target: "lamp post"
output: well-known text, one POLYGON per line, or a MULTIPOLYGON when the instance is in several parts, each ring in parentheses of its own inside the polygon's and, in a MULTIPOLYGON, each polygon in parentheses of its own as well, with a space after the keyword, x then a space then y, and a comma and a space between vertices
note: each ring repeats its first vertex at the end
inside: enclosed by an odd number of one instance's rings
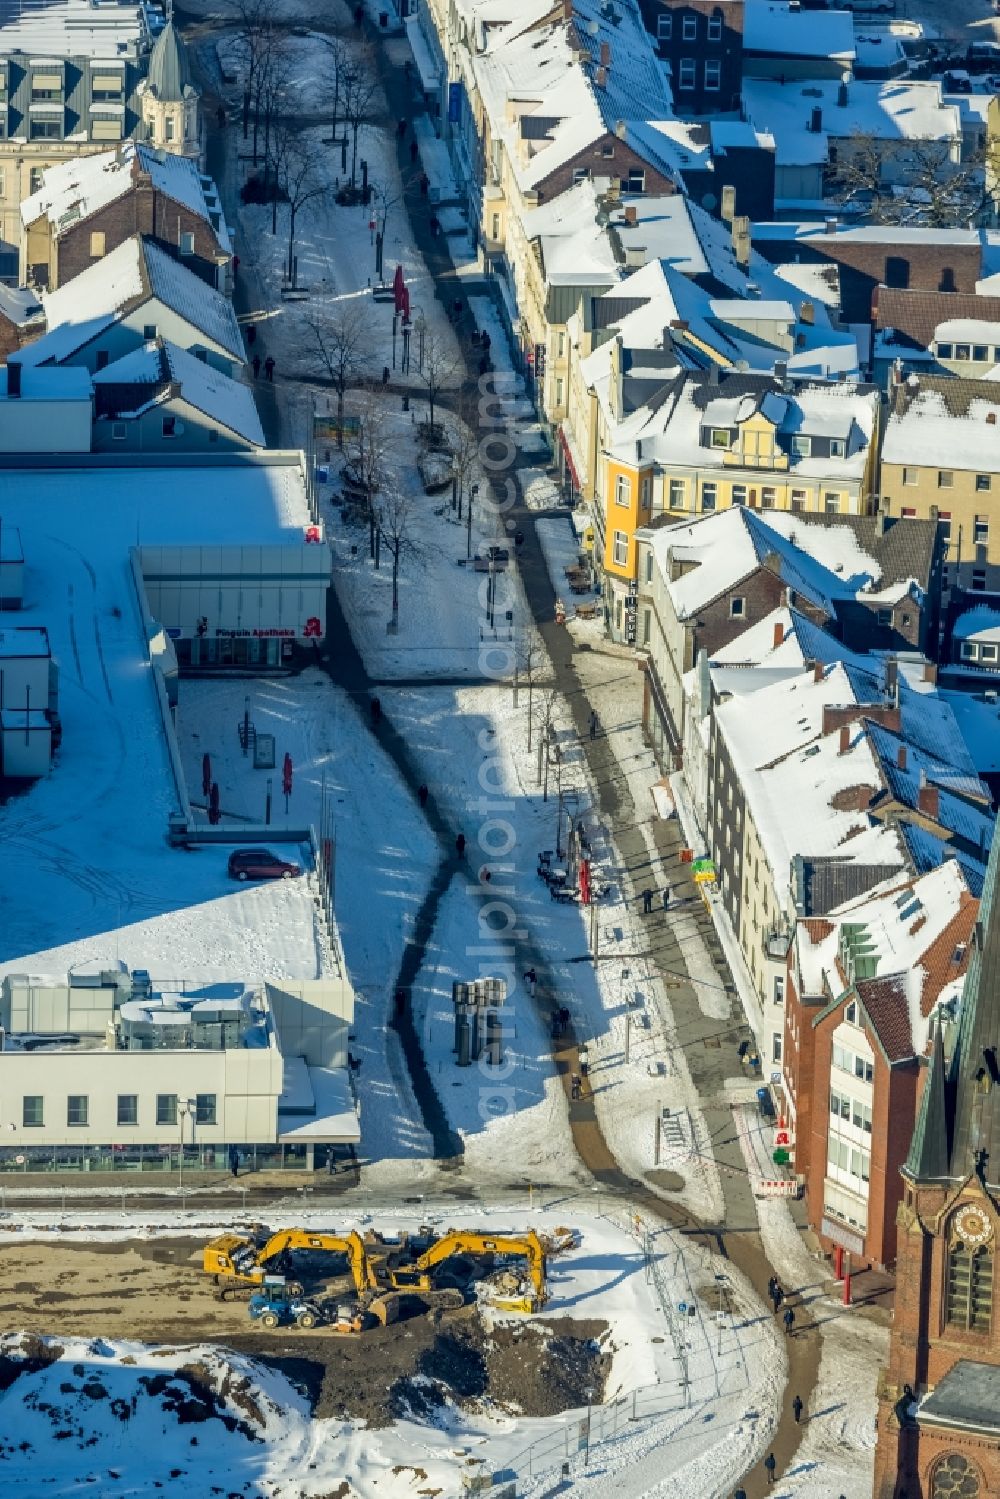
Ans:
POLYGON ((467 513, 467 560, 471 559, 472 551, 472 544, 471 537, 474 501, 479 491, 479 485, 476 483, 471 486, 468 504, 467 513))
POLYGON ((185 1120, 189 1114, 193 1115, 197 1105, 195 1100, 186 1099, 178 1101, 178 1115, 180 1134, 179 1173, 179 1187, 183 1208, 184 1196, 184 1184, 183 1180, 184 1160, 184 1148, 185 1120))

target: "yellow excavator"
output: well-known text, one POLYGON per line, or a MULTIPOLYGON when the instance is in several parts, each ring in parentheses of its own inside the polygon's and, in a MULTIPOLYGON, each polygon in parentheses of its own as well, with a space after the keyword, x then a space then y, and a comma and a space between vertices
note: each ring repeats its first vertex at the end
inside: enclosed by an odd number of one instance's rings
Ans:
POLYGON ((503 1234, 492 1235, 466 1230, 450 1230, 415 1260, 413 1268, 417 1274, 425 1274, 453 1255, 464 1255, 475 1258, 502 1256, 520 1256, 526 1259, 533 1292, 528 1296, 494 1297, 494 1303, 507 1309, 530 1312, 538 1311, 547 1299, 547 1251, 542 1241, 534 1229, 520 1235, 503 1234))
MULTIPOLYGON (((272 1262, 295 1250, 314 1250, 346 1254, 356 1293, 362 1298, 380 1289, 362 1236, 355 1231, 342 1235, 315 1233, 299 1229, 283 1229, 273 1233, 262 1243, 230 1233, 219 1236, 208 1244, 203 1251, 203 1270, 214 1277, 220 1299, 232 1292, 250 1291, 263 1286, 266 1276, 274 1273, 276 1267, 272 1262)), ((302 1290, 295 1282, 289 1282, 290 1288, 302 1290)))

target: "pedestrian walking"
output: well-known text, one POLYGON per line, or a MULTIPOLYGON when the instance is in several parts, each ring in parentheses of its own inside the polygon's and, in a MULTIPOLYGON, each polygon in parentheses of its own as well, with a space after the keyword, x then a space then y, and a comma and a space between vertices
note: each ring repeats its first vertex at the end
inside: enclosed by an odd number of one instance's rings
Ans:
POLYGON ((669 885, 666 885, 662 892, 662 907, 665 912, 669 907, 671 896, 671 889, 669 885))
POLYGON ((466 845, 466 840, 464 834, 460 832, 457 837, 455 845, 457 854, 460 859, 464 857, 466 845))
POLYGON ((410 141, 409 151, 411 164, 415 164, 417 159, 419 148, 415 139, 410 141))
POLYGON ((238 1150, 235 1146, 230 1148, 229 1157, 229 1161, 232 1177, 235 1178, 238 1176, 239 1162, 239 1154, 238 1150))
POLYGON ((426 784, 422 784, 418 790, 418 798, 420 806, 423 810, 426 806, 429 794, 428 788, 426 784))
POLYGON ((381 705, 380 700, 377 696, 373 696, 370 705, 370 712, 373 725, 377 726, 380 722, 381 716, 381 705))
POLYGON ((792 1307, 787 1307, 783 1315, 783 1320, 786 1336, 791 1335, 795 1320, 795 1315, 792 1307))
POLYGON ((264 367, 266 378, 269 382, 273 382, 274 377, 275 363, 273 356, 268 355, 264 362, 264 367))
POLYGON ((421 195, 427 196, 429 188, 429 179, 425 172, 420 178, 419 181, 421 195))
POLYGON ((795 1423, 799 1425, 804 1405, 800 1396, 796 1395, 792 1403, 792 1407, 795 1423))
MULTIPOLYGON (((769 1279, 767 1289, 768 1298, 773 1301, 775 1296, 775 1292, 778 1285, 778 1281, 776 1276, 772 1275, 769 1279)), ((745 1048, 747 1043, 742 1041, 741 1048, 745 1048)), ((743 1050, 741 1050, 740 1055, 744 1055, 743 1050)))
POLYGON ((531 968, 524 973, 523 977, 530 996, 534 998, 536 982, 536 972, 534 968, 531 968))
POLYGON ((581 1076, 585 1079, 589 1074, 589 1053, 586 1046, 580 1048, 579 1053, 579 1061, 581 1076))
POLYGON ((255 323, 247 323, 246 330, 246 338, 248 345, 252 346, 256 342, 257 332, 255 323))
POLYGON ((780 1307, 785 1301, 785 1293, 781 1285, 780 1281, 776 1281, 776 1309, 780 1307))
POLYGON ((776 1465, 776 1458, 773 1452, 770 1452, 764 1460, 764 1466, 767 1472, 769 1485, 773 1484, 775 1475, 776 1465))
POLYGON ((589 716, 589 736, 592 742, 596 739, 598 728, 598 716, 595 710, 592 709, 589 716))
POLYGON ((652 911, 653 893, 652 889, 647 889, 642 892, 643 908, 643 914, 648 914, 652 911))
POLYGON ((255 381, 259 378, 261 364, 260 355, 255 353, 252 362, 252 366, 255 381))
POLYGON ((580 1076, 574 1072, 571 1081, 571 1096, 573 1100, 580 1100, 582 1093, 582 1086, 580 1076))

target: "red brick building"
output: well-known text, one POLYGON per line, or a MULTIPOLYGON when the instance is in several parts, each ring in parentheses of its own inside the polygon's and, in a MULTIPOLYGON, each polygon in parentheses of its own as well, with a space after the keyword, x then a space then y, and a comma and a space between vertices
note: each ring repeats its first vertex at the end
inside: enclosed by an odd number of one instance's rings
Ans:
POLYGON ((898 1215, 897 1281, 907 1292, 896 1298, 887 1367, 880 1378, 874 1499, 983 1499, 1000 1494, 1000 1068, 1000 913, 995 907, 1000 841, 994 843, 957 1026, 936 1028, 910 1151, 902 1170, 903 1198, 898 1215))
MULTIPOLYGON (((785 1090, 793 1105, 796 1171, 804 1178, 810 1223, 826 1251, 849 1250, 856 1265, 892 1266, 897 1256, 896 1215, 903 1191, 899 1173, 907 1155, 916 1115, 921 1059, 927 1047, 930 1017, 937 1006, 954 998, 965 970, 977 905, 955 860, 918 879, 900 876, 874 893, 845 903, 829 916, 800 921, 790 953, 783 1055, 785 1090)), ((873 884, 881 871, 871 870, 873 884)))

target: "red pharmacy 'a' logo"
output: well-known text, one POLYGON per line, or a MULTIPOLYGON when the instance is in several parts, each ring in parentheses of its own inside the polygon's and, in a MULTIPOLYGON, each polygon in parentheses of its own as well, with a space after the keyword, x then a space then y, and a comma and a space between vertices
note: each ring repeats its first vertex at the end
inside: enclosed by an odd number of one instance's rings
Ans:
POLYGON ((322 628, 320 619, 316 616, 312 616, 306 620, 303 629, 303 635, 307 638, 319 638, 322 633, 322 628))

